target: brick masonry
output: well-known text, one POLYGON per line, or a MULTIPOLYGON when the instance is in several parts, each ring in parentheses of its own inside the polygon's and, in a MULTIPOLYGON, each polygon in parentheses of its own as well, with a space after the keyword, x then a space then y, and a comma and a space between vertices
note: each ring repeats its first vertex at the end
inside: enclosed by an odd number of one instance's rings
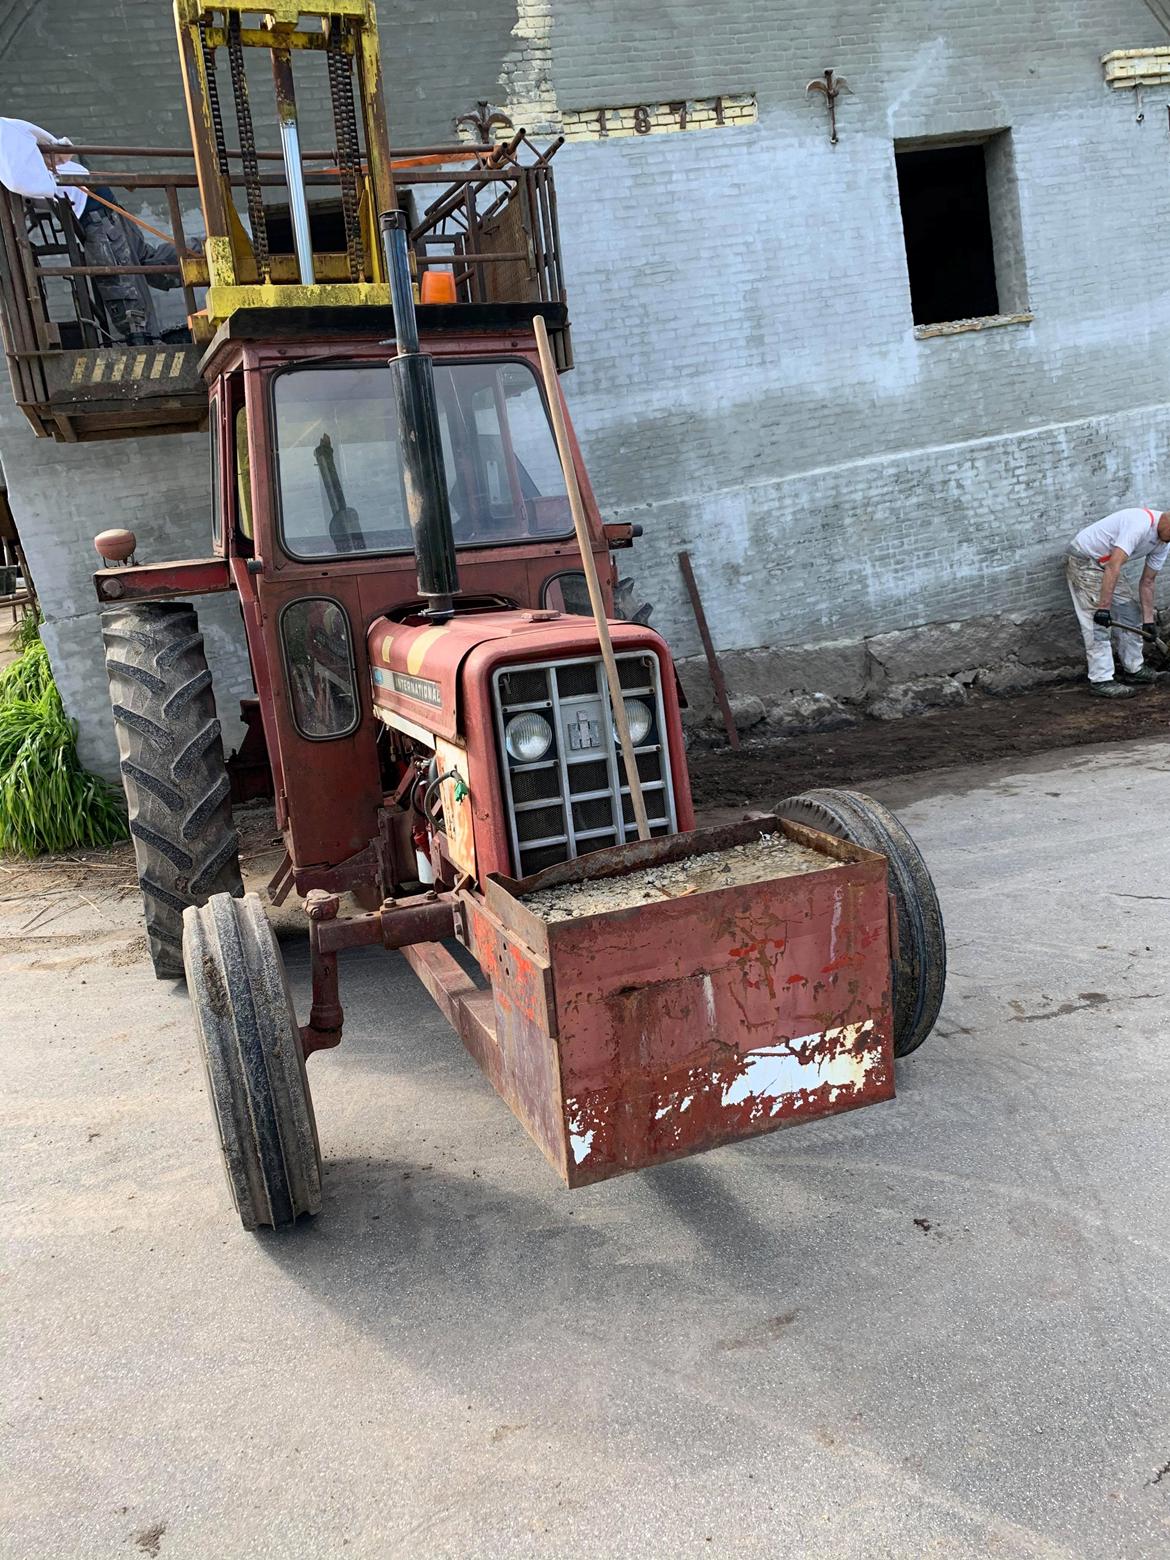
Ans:
MULTIPOLYGON (((1047 3, 974 4, 939 27, 937 7, 905 0, 875 18, 871 5, 706 7, 724 26, 672 28, 673 6, 644 5, 603 38, 583 7, 556 10, 552 74, 561 109, 662 97, 661 72, 669 68, 674 93, 755 92, 760 123, 686 142, 650 137, 567 147, 558 160, 563 228, 572 265, 578 367, 568 391, 603 507, 642 524, 646 535, 627 566, 679 656, 693 658, 700 648, 675 558, 690 548, 717 645, 724 651, 773 650, 744 660, 729 657, 731 692, 757 698, 764 677, 779 708, 789 690, 793 649, 825 645, 823 685, 832 682, 830 647, 940 624, 1012 614, 1040 633, 1066 605, 1059 559, 1068 536, 1087 520, 1130 501, 1170 506, 1169 299, 1155 277, 1170 211, 1163 173, 1164 125, 1152 108, 1139 126, 1132 96, 1105 87, 1100 59, 1111 48, 1165 40, 1143 3, 1094 3, 1069 13, 1047 3), (918 340, 911 316, 893 157, 894 141, 1010 129, 1030 321, 918 340), (830 65, 851 84, 838 109, 840 145, 831 147, 824 100, 804 89, 830 65)), ((969 670, 988 666, 986 638, 973 634, 969 670)), ((1019 663, 1009 642, 999 663, 1004 686, 1019 663)), ((1059 663, 1075 665, 1076 638, 1064 635, 1059 663)), ((875 698, 888 678, 878 670, 858 698, 875 698)), ((705 673, 687 685, 705 700, 705 673)), ((929 675, 928 657, 907 679, 929 675)))
MULTIPOLYGON (((1129 501, 1170 506, 1170 296, 1161 285, 1170 212, 1164 120, 1150 95, 1140 125, 1133 94, 1105 86, 1101 55, 1167 41, 1143 1, 974 0, 963 9, 910 0, 875 9, 867 0, 765 4, 763 0, 648 0, 636 7, 570 5, 567 0, 490 0, 471 13, 398 2, 380 7, 395 142, 447 136, 452 116, 489 97, 533 130, 555 131, 604 105, 629 106, 738 96, 756 102, 756 124, 570 142, 556 160, 578 365, 566 389, 605 513, 643 523, 645 539, 621 560, 681 657, 700 648, 676 566, 677 550, 689 547, 720 650, 749 656, 781 706, 795 651, 832 663, 838 650, 933 625, 1018 617, 1037 632, 1065 607, 1058 560, 1067 536, 1090 518, 1129 501), (1027 321, 918 340, 912 322, 894 168, 895 140, 1009 130, 1016 183, 1027 321), (851 86, 839 104, 840 145, 830 147, 825 100, 805 88, 831 65, 851 86)), ((88 596, 76 567, 94 530, 133 517, 148 536, 150 556, 197 551, 206 530, 205 453, 194 437, 75 449, 38 445, 11 414, 0 420, 0 456, 45 598, 58 642, 80 658, 60 671, 95 761, 110 748, 88 596)), ((180 142, 185 135, 168 9, 161 1, 43 0, 0 61, 5 107, 83 140, 180 142)), ((215 630, 233 699, 247 663, 227 617, 215 630)))
POLYGON ((560 130, 568 141, 597 140, 634 135, 691 133, 707 129, 716 129, 753 124, 758 121, 758 105, 751 95, 718 95, 712 98, 675 101, 567 111, 560 116, 560 130))

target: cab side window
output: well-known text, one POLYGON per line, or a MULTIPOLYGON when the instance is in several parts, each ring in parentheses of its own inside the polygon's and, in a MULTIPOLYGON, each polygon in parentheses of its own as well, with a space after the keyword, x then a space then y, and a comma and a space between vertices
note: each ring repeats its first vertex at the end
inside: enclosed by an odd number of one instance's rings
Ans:
POLYGON ((242 404, 236 413, 235 432, 238 529, 243 537, 251 541, 254 535, 250 481, 250 467, 246 409, 242 404))
POLYGON ((222 546, 223 538, 222 515, 222 492, 220 450, 220 431, 218 415, 218 398, 213 398, 210 403, 209 421, 210 433, 210 479, 212 514, 212 535, 214 548, 218 549, 222 546))

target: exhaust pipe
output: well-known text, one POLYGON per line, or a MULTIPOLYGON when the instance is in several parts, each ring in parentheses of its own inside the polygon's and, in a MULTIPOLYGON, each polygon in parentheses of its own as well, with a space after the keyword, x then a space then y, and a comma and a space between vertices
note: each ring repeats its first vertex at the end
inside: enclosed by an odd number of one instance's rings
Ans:
POLYGON ((380 228, 394 315, 397 356, 390 361, 398 412, 407 510, 413 538, 419 593, 428 600, 425 615, 434 622, 446 622, 454 613, 453 597, 459 593, 457 564, 433 376, 433 359, 420 351, 407 244, 407 222, 404 212, 394 211, 380 215, 380 228))

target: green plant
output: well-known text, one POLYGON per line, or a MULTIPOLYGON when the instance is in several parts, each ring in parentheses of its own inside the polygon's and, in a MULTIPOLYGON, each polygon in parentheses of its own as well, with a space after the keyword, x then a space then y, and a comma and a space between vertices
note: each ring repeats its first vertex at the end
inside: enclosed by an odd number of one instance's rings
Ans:
POLYGON ((104 780, 83 770, 76 752, 76 723, 66 716, 44 646, 38 640, 0 674, 0 849, 31 856, 44 852, 108 845, 126 837, 126 820, 119 791, 104 780))
POLYGON ((23 613, 12 634, 12 644, 18 655, 21 655, 40 642, 40 628, 42 619, 38 610, 34 609, 23 613))
POLYGON ((14 661, 0 670, 0 708, 14 700, 28 700, 38 698, 53 681, 50 664, 44 647, 38 640, 33 646, 26 650, 14 661))

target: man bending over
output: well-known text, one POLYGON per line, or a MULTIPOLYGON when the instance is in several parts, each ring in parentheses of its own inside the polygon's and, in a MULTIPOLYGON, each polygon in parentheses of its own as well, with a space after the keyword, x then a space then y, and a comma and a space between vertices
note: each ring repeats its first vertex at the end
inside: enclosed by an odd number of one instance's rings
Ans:
POLYGON ((1170 513, 1148 508, 1126 508, 1113 513, 1081 530, 1070 544, 1066 558, 1066 577, 1085 644, 1091 693, 1103 697, 1130 697, 1143 685, 1157 681, 1159 675, 1144 665, 1141 636, 1118 628, 1112 610, 1116 604, 1135 601, 1134 586, 1120 575, 1123 565, 1132 557, 1146 560, 1136 592, 1144 628, 1151 633, 1155 628, 1154 585, 1170 551, 1170 513), (1121 663, 1121 672, 1115 678, 1114 649, 1121 663))

